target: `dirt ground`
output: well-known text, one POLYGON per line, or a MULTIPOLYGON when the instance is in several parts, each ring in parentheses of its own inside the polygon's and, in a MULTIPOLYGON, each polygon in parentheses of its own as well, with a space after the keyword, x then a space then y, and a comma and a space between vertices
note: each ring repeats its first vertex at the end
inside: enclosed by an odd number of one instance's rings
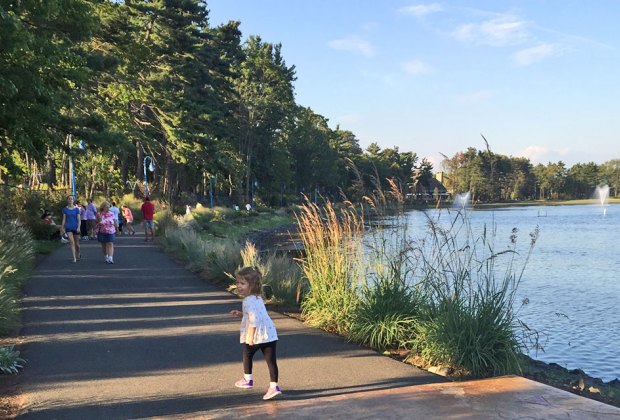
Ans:
MULTIPOLYGON (((12 419, 17 416, 21 402, 17 389, 17 375, 0 374, 0 419, 12 419)), ((9 346, 13 345, 19 350, 20 341, 18 337, 6 337, 0 339, 0 346, 9 346)))

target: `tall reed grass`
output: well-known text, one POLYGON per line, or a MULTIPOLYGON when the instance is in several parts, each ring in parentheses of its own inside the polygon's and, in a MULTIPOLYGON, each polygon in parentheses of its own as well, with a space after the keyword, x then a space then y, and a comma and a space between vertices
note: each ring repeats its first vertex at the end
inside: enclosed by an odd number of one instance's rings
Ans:
POLYGON ((263 276, 265 291, 269 290, 269 296, 270 302, 289 308, 294 308, 299 304, 300 290, 307 291, 307 286, 300 267, 286 255, 279 255, 274 252, 270 252, 260 253, 254 244, 246 241, 245 247, 241 250, 242 266, 254 266, 258 268, 263 276))
POLYGON ((391 191, 383 193, 376 182, 372 196, 363 197, 375 213, 370 219, 371 231, 364 236, 363 219, 349 206, 338 215, 329 202, 323 209, 310 203, 304 206, 298 218, 299 230, 307 254, 300 262, 311 287, 302 305, 303 314, 311 325, 346 335, 349 339, 380 350, 401 348, 409 351, 431 365, 447 365, 464 374, 480 377, 518 372, 521 351, 536 337, 517 317, 516 292, 538 237, 537 227, 530 235, 529 249, 523 254, 517 250, 517 229, 512 231, 506 248, 498 249, 496 226, 475 233, 466 212, 440 212, 436 219, 427 214, 427 228, 422 232, 415 232, 417 239, 411 239, 407 230, 407 219, 402 210, 402 194, 396 182, 390 182, 391 191))
POLYGON ((456 217, 443 225, 439 221, 428 218, 429 234, 412 248, 417 262, 416 272, 419 284, 424 290, 424 310, 416 322, 417 333, 411 342, 412 350, 430 363, 455 367, 477 377, 519 372, 519 357, 521 350, 527 346, 528 333, 517 319, 515 308, 515 297, 524 271, 538 237, 538 227, 531 233, 528 252, 523 256, 517 251, 517 229, 512 229, 507 248, 498 251, 496 247, 497 234, 494 225, 489 230, 486 226, 478 236, 472 229, 467 214, 458 212, 456 217))
POLYGON ((363 216, 359 215, 350 203, 338 213, 329 201, 323 208, 311 202, 307 202, 296 217, 300 235, 306 254, 300 261, 301 266, 309 285, 309 290, 301 306, 304 318, 310 325, 341 334, 348 334, 359 300, 357 289, 363 281, 363 270, 361 258, 361 237, 365 229, 363 216))

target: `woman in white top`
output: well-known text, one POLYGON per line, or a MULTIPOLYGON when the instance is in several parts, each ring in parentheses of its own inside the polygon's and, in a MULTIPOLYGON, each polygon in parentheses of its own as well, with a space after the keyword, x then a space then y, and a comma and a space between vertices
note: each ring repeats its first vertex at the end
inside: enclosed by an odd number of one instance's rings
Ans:
POLYGON ((253 388, 252 364, 253 356, 257 351, 261 350, 267 363, 270 376, 270 385, 263 399, 268 400, 282 394, 278 384, 278 368, 276 358, 276 347, 278 338, 275 326, 268 314, 262 298, 262 276, 258 269, 251 267, 246 267, 239 270, 235 276, 238 295, 243 298, 242 311, 234 310, 230 311, 231 315, 241 318, 240 335, 240 343, 245 344, 243 354, 244 377, 235 383, 236 387, 247 389, 253 388))

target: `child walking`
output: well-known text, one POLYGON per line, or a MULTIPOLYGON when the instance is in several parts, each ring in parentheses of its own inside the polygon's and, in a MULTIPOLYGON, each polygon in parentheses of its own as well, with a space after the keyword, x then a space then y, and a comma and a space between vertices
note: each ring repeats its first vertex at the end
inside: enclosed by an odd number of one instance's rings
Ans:
POLYGON ((243 298, 242 311, 235 310, 229 311, 232 316, 242 318, 240 329, 240 343, 244 344, 243 359, 244 377, 235 383, 236 388, 253 389, 252 363, 254 354, 260 349, 263 354, 268 366, 270 377, 270 385, 262 400, 269 400, 282 394, 278 384, 278 368, 276 360, 276 347, 278 338, 275 326, 268 314, 262 298, 262 276, 259 270, 253 267, 244 267, 235 274, 238 295, 243 298))

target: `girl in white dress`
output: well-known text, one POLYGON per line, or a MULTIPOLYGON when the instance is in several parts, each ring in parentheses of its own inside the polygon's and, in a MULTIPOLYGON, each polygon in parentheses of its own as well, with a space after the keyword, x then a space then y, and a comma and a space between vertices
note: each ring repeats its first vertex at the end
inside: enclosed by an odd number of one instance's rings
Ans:
POLYGON ((270 385, 263 399, 268 400, 276 397, 282 394, 278 384, 278 368, 276 360, 276 347, 278 338, 275 326, 268 314, 262 298, 262 276, 259 270, 253 267, 244 267, 235 274, 238 295, 243 298, 242 311, 235 310, 229 311, 232 316, 242 318, 240 329, 240 343, 244 344, 243 357, 244 377, 235 383, 236 387, 247 389, 253 388, 252 364, 253 356, 257 351, 261 350, 267 363, 270 376, 270 385))

